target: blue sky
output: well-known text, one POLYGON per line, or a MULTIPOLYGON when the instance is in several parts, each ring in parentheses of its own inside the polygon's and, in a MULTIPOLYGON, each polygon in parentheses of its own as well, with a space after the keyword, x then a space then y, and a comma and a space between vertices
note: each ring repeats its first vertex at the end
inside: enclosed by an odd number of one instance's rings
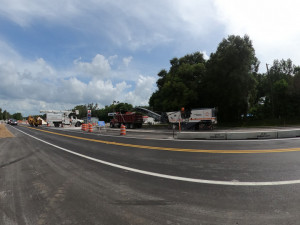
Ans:
POLYGON ((111 104, 114 100, 122 102, 128 102, 134 105, 145 105, 156 88, 157 73, 162 69, 169 69, 169 59, 200 51, 208 58, 211 52, 215 51, 219 43, 230 34, 241 35, 248 34, 253 42, 257 56, 261 62, 260 70, 264 72, 266 63, 271 64, 274 59, 291 58, 295 65, 300 65, 300 35, 298 9, 297 1, 245 0, 155 0, 151 1, 135 0, 88 0, 84 1, 74 0, 61 1, 57 0, 0 0, 0 107, 12 113, 20 112, 24 115, 38 114, 40 110, 51 109, 69 109, 79 104, 98 103, 100 107, 111 104))

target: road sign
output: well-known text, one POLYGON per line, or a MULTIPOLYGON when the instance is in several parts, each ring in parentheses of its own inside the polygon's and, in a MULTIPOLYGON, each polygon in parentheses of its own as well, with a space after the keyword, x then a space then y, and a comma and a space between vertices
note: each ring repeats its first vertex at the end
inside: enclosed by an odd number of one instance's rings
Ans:
POLYGON ((87 111, 87 119, 89 123, 91 120, 91 110, 89 108, 87 111))
POLYGON ((105 121, 98 121, 98 125, 102 127, 105 127, 105 121))

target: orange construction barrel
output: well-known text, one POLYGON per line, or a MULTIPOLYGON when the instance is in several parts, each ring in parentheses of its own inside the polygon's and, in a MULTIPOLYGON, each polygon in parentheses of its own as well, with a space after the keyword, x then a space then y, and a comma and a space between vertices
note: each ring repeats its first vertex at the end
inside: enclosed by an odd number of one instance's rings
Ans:
POLYGON ((121 126, 120 135, 126 135, 126 129, 125 125, 122 124, 121 126))
POLYGON ((89 123, 88 126, 88 132, 93 132, 93 127, 91 123, 89 123))

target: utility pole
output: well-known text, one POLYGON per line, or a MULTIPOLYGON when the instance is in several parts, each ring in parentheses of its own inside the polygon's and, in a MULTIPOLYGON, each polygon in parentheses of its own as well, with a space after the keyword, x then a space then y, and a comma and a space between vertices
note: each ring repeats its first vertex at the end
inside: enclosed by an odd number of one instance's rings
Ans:
POLYGON ((270 81, 271 97, 270 95, 271 99, 272 113, 273 118, 275 117, 274 108, 274 103, 273 88, 273 83, 270 75, 268 65, 270 65, 266 63, 267 73, 269 77, 270 81))

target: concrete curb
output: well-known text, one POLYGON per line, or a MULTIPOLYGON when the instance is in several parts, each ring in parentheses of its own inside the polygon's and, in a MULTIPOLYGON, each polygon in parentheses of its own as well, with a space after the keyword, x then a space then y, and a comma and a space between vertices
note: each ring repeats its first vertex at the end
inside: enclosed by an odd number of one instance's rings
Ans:
POLYGON ((194 139, 213 140, 237 140, 258 139, 270 139, 287 138, 291 138, 300 137, 300 129, 296 130, 282 130, 262 131, 240 132, 181 132, 177 133, 177 139, 194 139))

